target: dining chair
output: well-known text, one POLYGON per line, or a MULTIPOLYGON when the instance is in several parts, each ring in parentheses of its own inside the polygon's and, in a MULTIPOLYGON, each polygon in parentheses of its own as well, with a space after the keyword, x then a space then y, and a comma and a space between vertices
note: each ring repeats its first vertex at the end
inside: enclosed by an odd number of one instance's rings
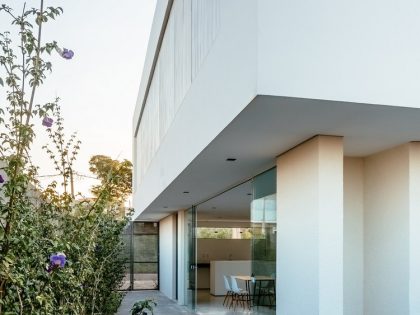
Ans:
POLYGON ((229 305, 229 298, 232 299, 233 299, 233 294, 234 294, 231 288, 228 277, 225 275, 223 275, 224 283, 224 284, 226 291, 225 297, 223 302, 223 306, 225 306, 225 302, 227 307, 228 306, 228 304, 230 309, 231 305, 229 305))
MULTIPOLYGON (((258 304, 260 304, 260 297, 262 297, 264 303, 264 297, 268 297, 269 306, 272 307, 275 305, 276 296, 275 295, 275 282, 273 281, 267 281, 265 284, 260 286, 260 291, 258 295, 258 304)), ((276 275, 277 274, 273 273, 269 276, 274 279, 275 279, 276 275)))
POLYGON ((249 310, 251 305, 250 302, 250 293, 246 290, 243 289, 238 286, 236 278, 233 276, 231 276, 231 288, 233 293, 232 297, 231 306, 236 302, 234 306, 234 310, 236 310, 237 304, 241 304, 244 309, 245 307, 245 302, 249 310))

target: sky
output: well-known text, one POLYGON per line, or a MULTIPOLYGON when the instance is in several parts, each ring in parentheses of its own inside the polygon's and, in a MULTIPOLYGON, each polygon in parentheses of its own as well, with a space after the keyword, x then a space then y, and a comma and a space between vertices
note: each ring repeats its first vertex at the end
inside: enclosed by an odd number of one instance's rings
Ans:
MULTIPOLYGON (((52 56, 53 71, 41 89, 37 91, 35 103, 47 102, 59 97, 65 124, 66 134, 76 132, 82 143, 80 154, 74 168, 78 173, 92 176, 88 169, 88 161, 92 155, 100 154, 107 155, 115 159, 132 159, 132 119, 143 67, 151 25, 157 0, 95 0, 83 1, 45 0, 45 6, 61 6, 65 13, 55 21, 46 23, 43 28, 43 38, 48 41, 56 40, 60 46, 73 50, 75 54, 73 60, 66 60, 56 55, 52 56)), ((33 162, 41 167, 40 176, 54 175, 55 171, 41 147, 49 141, 40 121, 35 121, 37 128, 37 138, 34 144, 32 154, 33 162)), ((78 177, 75 184, 75 190, 89 196, 89 188, 95 181, 78 177)), ((0 32, 6 30, 15 30, 10 24, 10 20, 4 13, 0 13, 0 32)), ((16 0, 4 0, 0 2, 10 6, 20 13, 24 1, 16 0)), ((27 7, 39 7, 40 0, 27 0, 27 7)), ((51 181, 52 177, 42 177, 44 183, 51 181)), ((0 106, 4 108, 4 96, 0 101, 0 106)))

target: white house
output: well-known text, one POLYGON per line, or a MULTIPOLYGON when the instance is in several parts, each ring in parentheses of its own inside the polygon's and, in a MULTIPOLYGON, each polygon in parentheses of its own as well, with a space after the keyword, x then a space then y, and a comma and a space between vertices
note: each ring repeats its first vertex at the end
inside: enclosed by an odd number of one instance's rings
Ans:
MULTIPOLYGON (((202 281, 203 287, 214 286, 214 270, 206 271, 207 263, 227 260, 250 261, 252 274, 258 250, 255 233, 248 240, 248 248, 237 253, 239 241, 230 250, 230 258, 213 249, 221 242, 205 246, 197 235, 198 228, 259 228, 265 240, 269 232, 275 245, 274 271, 276 299, 275 313, 283 315, 420 315, 420 141, 420 61, 420 1, 331 0, 158 0, 133 121, 134 183, 134 206, 137 219, 160 222, 160 291, 180 303, 200 308, 200 301, 195 295, 202 281), (267 169, 274 175, 276 183, 267 188, 259 179, 267 169), (267 219, 269 209, 276 211, 273 218, 267 219), (257 219, 259 210, 267 211, 264 217, 257 219), (272 191, 258 196, 258 191, 267 189, 272 191)), ((248 273, 248 269, 229 273, 248 273)))

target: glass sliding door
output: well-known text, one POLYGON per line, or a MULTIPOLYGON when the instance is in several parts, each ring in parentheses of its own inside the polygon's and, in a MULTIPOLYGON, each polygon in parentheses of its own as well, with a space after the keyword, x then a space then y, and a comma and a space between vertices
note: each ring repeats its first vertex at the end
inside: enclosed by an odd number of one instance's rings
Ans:
MULTIPOLYGON (((276 169, 274 168, 263 173, 255 177, 252 182, 253 190, 253 199, 251 205, 251 209, 252 241, 252 273, 258 276, 266 276, 275 279, 276 275, 276 236, 277 232, 276 209, 276 169)), ((262 284, 266 287, 264 289, 266 293, 260 301, 264 306, 268 304, 272 306, 275 299, 275 289, 274 282, 262 284)))
POLYGON ((196 243, 196 208, 192 207, 186 211, 185 221, 185 235, 186 263, 185 278, 186 290, 185 294, 186 300, 186 304, 189 308, 193 310, 196 308, 197 294, 197 285, 196 287, 197 280, 197 276, 196 243))

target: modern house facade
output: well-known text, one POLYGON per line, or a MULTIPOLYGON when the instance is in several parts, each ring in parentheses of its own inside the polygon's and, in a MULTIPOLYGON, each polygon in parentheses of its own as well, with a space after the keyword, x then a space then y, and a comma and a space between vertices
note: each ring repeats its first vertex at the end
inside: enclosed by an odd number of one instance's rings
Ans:
MULTIPOLYGON (((213 261, 230 261, 237 254, 238 261, 251 263, 239 273, 264 273, 275 278, 275 314, 288 315, 420 315, 420 141, 420 3, 404 0, 398 2, 365 0, 344 1, 222 0, 158 0, 133 121, 134 181, 133 185, 135 217, 143 221, 159 222, 159 289, 181 304, 197 307, 197 294, 201 260, 215 269, 213 261), (227 256, 216 253, 197 236, 199 228, 212 228, 219 234, 229 228, 233 246, 222 250, 227 256)), ((217 280, 210 269, 210 282, 217 280)), ((236 270, 223 272, 232 275, 236 270)))

